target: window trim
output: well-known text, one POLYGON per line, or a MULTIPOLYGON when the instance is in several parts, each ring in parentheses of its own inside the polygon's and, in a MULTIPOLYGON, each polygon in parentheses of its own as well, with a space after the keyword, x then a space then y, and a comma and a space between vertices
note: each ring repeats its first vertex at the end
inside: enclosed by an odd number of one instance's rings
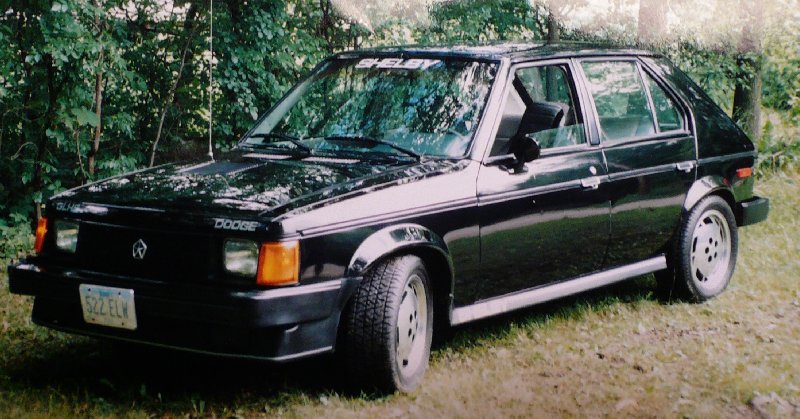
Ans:
POLYGON ((493 106, 499 85, 503 77, 503 73, 509 64, 509 60, 505 58, 444 56, 436 53, 413 53, 409 54, 395 51, 365 51, 346 51, 329 56, 321 61, 295 81, 291 87, 268 107, 235 142, 234 148, 246 146, 245 142, 248 137, 257 131, 270 115, 275 112, 300 89, 308 82, 319 75, 327 67, 341 61, 354 60, 361 58, 395 58, 399 57, 414 58, 430 58, 445 61, 458 61, 470 63, 478 63, 496 66, 496 71, 489 84, 489 88, 481 111, 478 117, 475 129, 472 133, 468 146, 462 155, 457 156, 445 157, 455 159, 471 159, 476 151, 476 147, 482 141, 481 136, 485 128, 486 117, 491 114, 491 106, 493 106))
POLYGON ((495 114, 495 123, 490 133, 490 138, 481 161, 487 166, 505 162, 514 155, 510 154, 491 156, 491 151, 494 145, 499 127, 499 121, 505 108, 511 89, 515 88, 513 84, 518 70, 527 68, 553 66, 563 66, 567 72, 566 77, 572 92, 573 105, 577 107, 576 116, 582 118, 579 122, 583 124, 584 140, 583 144, 575 144, 549 148, 541 150, 541 156, 545 157, 554 154, 589 148, 596 145, 592 140, 589 123, 593 118, 587 113, 588 109, 582 102, 582 87, 579 73, 575 67, 573 58, 559 58, 553 59, 534 61, 514 62, 509 66, 504 89, 503 89, 499 108, 495 114))
POLYGON ((655 134, 660 134, 661 132, 658 121, 658 117, 656 111, 655 106, 650 89, 644 74, 641 67, 641 63, 637 59, 635 65, 643 89, 645 93, 650 111, 652 116, 652 121, 654 126, 654 130, 655 134))
MULTIPOLYGON (((685 104, 683 100, 678 96, 670 85, 659 77, 648 67, 646 62, 639 60, 641 70, 643 75, 648 77, 660 88, 675 107, 682 119, 682 127, 679 129, 667 131, 661 131, 660 126, 656 125, 658 129, 659 133, 687 132, 691 134, 694 123, 690 124, 690 119, 694 121, 692 112, 689 106, 685 104)), ((653 108, 654 115, 658 118, 655 114, 655 108, 653 108)))
POLYGON ((603 129, 600 123, 600 118, 594 98, 588 84, 590 84, 583 68, 583 62, 631 62, 637 70, 638 75, 650 107, 651 116, 653 116, 653 123, 655 124, 655 120, 654 111, 643 79, 638 71, 639 67, 639 59, 635 56, 596 56, 592 57, 582 58, 577 59, 579 70, 580 70, 586 93, 589 98, 593 111, 594 121, 597 131, 598 143, 603 144, 619 144, 651 138, 659 133, 656 125, 654 125, 654 133, 641 135, 613 140, 604 138, 603 129))

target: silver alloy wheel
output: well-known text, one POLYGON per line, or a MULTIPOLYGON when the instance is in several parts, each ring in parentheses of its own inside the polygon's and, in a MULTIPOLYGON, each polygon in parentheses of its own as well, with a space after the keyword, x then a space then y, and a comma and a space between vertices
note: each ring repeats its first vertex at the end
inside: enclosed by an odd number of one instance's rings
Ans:
POLYGON ((690 266, 692 279, 699 288, 710 294, 715 293, 726 285, 730 262, 731 248, 731 236, 729 227, 725 216, 717 210, 711 209, 702 214, 693 231, 690 259, 690 266))
POLYGON ((413 274, 407 282, 402 295, 398 313, 396 341, 396 358, 399 371, 404 374, 412 374, 425 361, 427 325, 427 297, 422 279, 417 274, 413 274))

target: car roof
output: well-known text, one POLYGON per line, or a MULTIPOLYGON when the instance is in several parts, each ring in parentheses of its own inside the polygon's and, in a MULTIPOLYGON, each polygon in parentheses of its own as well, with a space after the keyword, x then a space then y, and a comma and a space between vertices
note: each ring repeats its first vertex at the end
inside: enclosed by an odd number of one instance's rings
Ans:
POLYGON ((394 56, 398 55, 411 56, 429 56, 484 60, 498 60, 506 58, 515 62, 542 59, 571 57, 629 55, 646 56, 655 56, 659 55, 647 50, 614 47, 599 44, 559 42, 558 43, 541 42, 537 43, 503 43, 472 45, 468 44, 460 44, 433 46, 422 46, 412 45, 370 48, 348 51, 337 55, 341 57, 364 56, 394 56))

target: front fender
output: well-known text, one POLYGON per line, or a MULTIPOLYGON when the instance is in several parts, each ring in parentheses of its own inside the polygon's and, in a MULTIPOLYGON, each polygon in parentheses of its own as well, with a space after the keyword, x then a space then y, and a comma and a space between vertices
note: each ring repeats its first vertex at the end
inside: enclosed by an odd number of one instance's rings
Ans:
POLYGON ((446 244, 440 236, 427 228, 416 224, 401 224, 383 228, 375 232, 366 238, 357 249, 350 261, 347 270, 347 276, 360 276, 378 261, 385 256, 407 248, 416 248, 421 247, 432 249, 441 255, 447 262, 450 272, 453 272, 452 259, 446 244))

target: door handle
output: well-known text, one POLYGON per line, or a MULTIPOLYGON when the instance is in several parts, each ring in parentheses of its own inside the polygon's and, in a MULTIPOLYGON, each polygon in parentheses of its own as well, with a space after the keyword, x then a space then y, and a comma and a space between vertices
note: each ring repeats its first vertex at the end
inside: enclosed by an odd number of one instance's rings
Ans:
POLYGON ((601 182, 600 178, 596 176, 592 176, 594 177, 585 178, 581 180, 581 185, 584 189, 589 190, 597 190, 601 182))
POLYGON ((694 162, 690 161, 685 161, 687 162, 680 162, 675 164, 676 171, 677 170, 687 173, 690 173, 695 166, 694 162))

